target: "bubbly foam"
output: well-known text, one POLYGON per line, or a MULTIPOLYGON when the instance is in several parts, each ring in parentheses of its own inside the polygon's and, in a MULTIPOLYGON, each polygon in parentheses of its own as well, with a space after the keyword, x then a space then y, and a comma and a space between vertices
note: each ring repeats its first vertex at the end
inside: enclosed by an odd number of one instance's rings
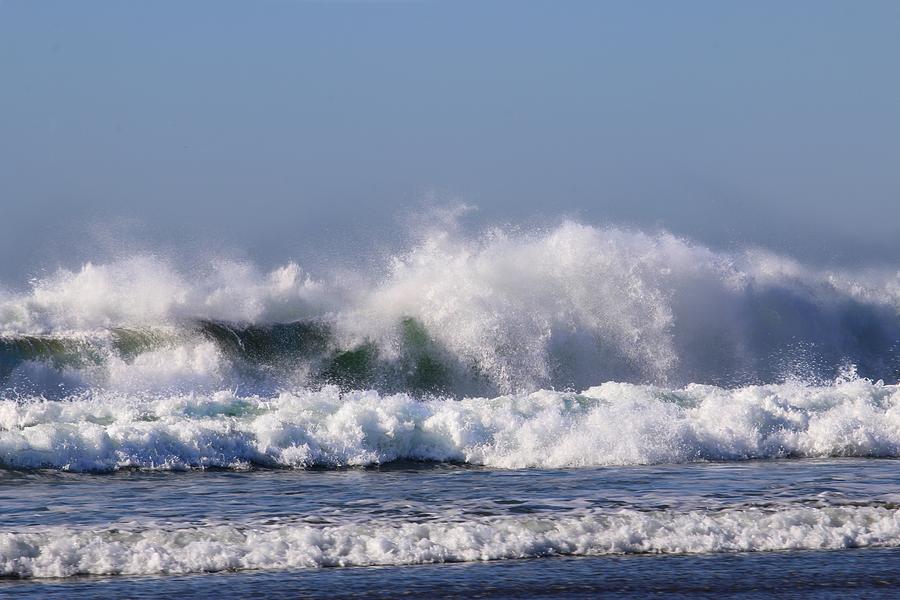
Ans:
POLYGON ((648 553, 670 554, 834 549, 900 545, 900 511, 894 508, 874 506, 786 507, 779 509, 739 508, 720 511, 662 512, 620 511, 448 522, 379 522, 318 527, 296 524, 275 526, 225 525, 165 529, 127 524, 105 529, 77 529, 57 528, 0 533, 0 575, 30 577, 64 577, 80 574, 102 575, 119 574, 130 575, 210 572, 230 570, 308 568, 338 566, 394 565, 527 558, 554 555, 594 555, 648 553))
POLYGON ((728 389, 700 384, 677 389, 609 382, 578 394, 550 391, 486 398, 420 400, 407 394, 382 395, 372 390, 342 394, 337 387, 281 393, 274 397, 240 396, 231 391, 158 397, 97 392, 59 402, 33 398, 0 401, 0 466, 19 469, 49 468, 77 471, 106 471, 124 468, 161 469, 276 467, 338 467, 371 465, 399 460, 454 461, 504 468, 545 468, 778 458, 783 457, 900 456, 900 387, 856 379, 823 386, 795 383, 728 389))

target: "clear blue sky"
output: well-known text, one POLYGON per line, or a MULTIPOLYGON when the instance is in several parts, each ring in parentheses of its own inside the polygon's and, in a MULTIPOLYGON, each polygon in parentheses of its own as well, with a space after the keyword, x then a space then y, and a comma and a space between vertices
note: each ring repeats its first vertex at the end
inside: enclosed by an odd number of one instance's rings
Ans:
POLYGON ((0 0, 0 278, 20 278, 39 268, 91 258, 108 236, 152 246, 233 248, 265 263, 369 247, 408 208, 430 195, 479 205, 477 220, 539 222, 570 214, 590 222, 661 226, 717 246, 761 244, 815 261, 900 261, 900 1, 359 2, 227 1, 127 2, 0 0))

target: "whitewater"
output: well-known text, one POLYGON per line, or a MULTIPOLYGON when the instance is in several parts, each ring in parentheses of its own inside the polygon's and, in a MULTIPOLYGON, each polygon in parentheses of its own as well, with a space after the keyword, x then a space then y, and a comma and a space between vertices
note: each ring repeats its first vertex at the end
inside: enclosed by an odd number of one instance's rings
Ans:
POLYGON ((795 383, 727 389, 695 384, 679 390, 610 382, 578 394, 547 391, 493 398, 439 399, 421 400, 404 393, 384 396, 374 391, 341 393, 335 385, 317 391, 283 392, 273 398, 241 397, 227 390, 213 394, 146 398, 105 393, 53 401, 20 398, 0 401, 0 465, 8 468, 107 471, 125 468, 172 470, 197 468, 330 467, 365 466, 403 460, 456 462, 502 468, 550 468, 803 457, 896 457, 900 451, 900 388, 856 379, 820 388, 795 383))
POLYGON ((796 508, 777 511, 750 509, 720 512, 652 513, 622 510, 606 514, 562 515, 556 517, 480 520, 457 523, 401 523, 315 527, 284 524, 274 527, 205 526, 201 528, 81 530, 53 529, 36 533, 3 534, 0 543, 14 555, 0 563, 0 573, 44 577, 63 577, 78 574, 147 574, 259 569, 310 568, 328 566, 361 566, 495 560, 560 555, 593 555, 635 553, 682 553, 741 552, 804 549, 836 549, 865 546, 896 546, 900 537, 900 512, 895 507, 796 508))
POLYGON ((900 521, 893 475, 900 448, 900 270, 889 265, 852 269, 814 266, 758 248, 721 252, 671 234, 565 221, 545 229, 493 228, 470 234, 445 220, 412 235, 404 248, 313 271, 293 261, 269 271, 247 262, 214 258, 186 266, 166 256, 144 253, 57 270, 0 290, 0 500, 8 509, 0 519, 0 577, 23 579, 305 570, 332 567, 503 561, 552 556, 675 555, 900 548, 900 521), (202 507, 188 507, 168 486, 182 494, 203 494, 202 507), (95 500, 88 506, 73 500, 71 490, 95 500))

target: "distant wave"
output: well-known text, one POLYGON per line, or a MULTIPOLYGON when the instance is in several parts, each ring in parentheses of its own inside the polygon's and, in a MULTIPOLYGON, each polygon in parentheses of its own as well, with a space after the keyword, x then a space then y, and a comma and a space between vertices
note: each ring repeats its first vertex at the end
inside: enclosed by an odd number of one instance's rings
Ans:
POLYGON ((543 389, 582 389, 608 380, 680 386, 695 382, 734 386, 798 379, 829 381, 853 365, 861 376, 894 383, 900 372, 900 271, 887 269, 848 271, 814 268, 759 250, 722 254, 665 233, 649 233, 566 222, 554 228, 531 232, 491 230, 472 237, 441 229, 427 230, 404 252, 353 270, 336 268, 315 278, 293 262, 266 274, 245 263, 214 261, 197 272, 181 272, 157 257, 138 256, 36 279, 25 293, 0 295, 0 388, 12 393, 61 397, 90 389, 203 392, 230 387, 262 394, 332 384, 348 389, 454 396, 520 393, 543 389))
POLYGON ((231 524, 161 529, 149 524, 124 523, 101 529, 44 528, 0 533, 0 576, 31 577, 65 577, 75 575, 132 575, 210 572, 255 569, 283 569, 349 566, 392 565, 512 559, 557 555, 672 554, 839 549, 846 548, 900 546, 900 511, 894 506, 785 506, 772 508, 740 507, 714 511, 671 512, 626 510, 440 522, 416 522, 390 521, 324 526, 297 524, 266 526, 231 524))
POLYGON ((240 396, 231 391, 170 396, 133 395, 103 391, 54 402, 35 397, 0 400, 0 467, 11 469, 57 469, 73 471, 109 471, 126 468, 169 470, 201 468, 343 467, 381 464, 400 460, 451 461, 502 468, 548 468, 804 457, 900 457, 900 387, 851 378, 826 387, 794 383, 728 389, 696 384, 678 389, 610 382, 578 394, 548 391, 488 398, 422 400, 405 393, 382 395, 375 391, 343 392, 337 387, 281 393, 274 397, 240 396))

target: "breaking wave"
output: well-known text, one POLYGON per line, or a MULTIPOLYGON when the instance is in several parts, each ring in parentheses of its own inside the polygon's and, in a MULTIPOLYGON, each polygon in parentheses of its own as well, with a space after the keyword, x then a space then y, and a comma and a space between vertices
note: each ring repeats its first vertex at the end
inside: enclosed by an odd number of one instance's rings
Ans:
POLYGON ((235 387, 261 394, 333 384, 344 388, 458 397, 531 392, 538 389, 582 389, 609 380, 680 387, 692 382, 737 386, 790 380, 830 381, 852 365, 862 377, 896 383, 900 368, 900 272, 883 269, 850 272, 812 268, 760 250, 722 254, 666 233, 654 234, 566 222, 552 229, 528 232, 493 229, 471 237, 450 228, 426 230, 408 250, 356 269, 338 269, 314 276, 292 262, 267 274, 248 264, 217 260, 196 272, 181 272, 159 257, 137 256, 104 264, 90 264, 33 281, 27 292, 0 294, 0 386, 9 393, 62 397, 91 389, 202 392, 235 387))
POLYGON ((291 263, 266 274, 245 263, 214 261, 198 272, 180 272, 163 259, 143 255, 33 280, 28 291, 0 295, 0 466, 76 470, 348 466, 404 460, 455 461, 500 467, 559 467, 803 456, 900 456, 900 416, 896 383, 900 369, 900 273, 876 269, 854 273, 814 269, 762 251, 722 254, 665 233, 654 234, 566 222, 553 229, 532 232, 493 230, 469 237, 452 228, 426 230, 408 250, 367 269, 338 269, 317 278, 291 263))
POLYGON ((778 508, 741 507, 715 511, 676 512, 627 510, 448 522, 378 522, 317 527, 303 524, 264 526, 227 524, 169 529, 127 523, 102 529, 53 528, 0 533, 0 576, 31 577, 65 577, 79 574, 102 575, 120 574, 127 575, 190 573, 242 570, 414 564, 525 558, 558 555, 673 554, 835 549, 900 546, 900 511, 890 505, 864 506, 785 506, 778 508))

